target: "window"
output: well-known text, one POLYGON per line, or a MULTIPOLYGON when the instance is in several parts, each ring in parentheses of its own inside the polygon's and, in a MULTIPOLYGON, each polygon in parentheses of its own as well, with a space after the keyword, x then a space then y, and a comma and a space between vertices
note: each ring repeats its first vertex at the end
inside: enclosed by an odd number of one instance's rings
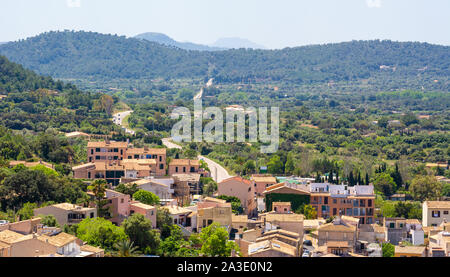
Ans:
POLYGON ((191 167, 190 172, 195 172, 195 167, 191 167))
POLYGON ((160 169, 164 169, 164 164, 160 164, 160 169))
POLYGON ((175 167, 175 171, 178 172, 178 167, 175 167))
POLYGON ((88 179, 91 179, 91 172, 88 172, 88 179))
POLYGON ((183 167, 183 171, 185 174, 186 170, 186 167, 183 167))
POLYGON ((100 148, 96 148, 95 152, 96 150, 96 152, 100 152, 100 148))
POLYGON ((328 197, 324 197, 324 204, 328 204, 328 197))
POLYGON ((95 154, 94 153, 94 149, 91 149, 91 155, 95 154))
POLYGON ((114 152, 118 153, 118 148, 114 148, 114 152))
POLYGON ((333 199, 333 204, 337 204, 337 199, 333 199))
POLYGON ((333 208, 333 215, 336 215, 337 213, 337 209, 335 208, 333 208))
POLYGON ((443 213, 444 215, 448 215, 449 213, 449 211, 444 211, 443 213))
POLYGON ((389 228, 395 228, 395 223, 390 223, 389 226, 389 228))
POLYGON ((90 214, 90 218, 94 218, 94 213, 92 211, 90 214))
POLYGON ((95 156, 97 157, 94 159, 99 160, 101 159, 100 156, 95 156))
POLYGON ((122 197, 121 202, 122 203, 124 203, 124 199, 122 197))
POLYGON ((372 205, 372 201, 370 198, 368 201, 368 206, 371 207, 372 205))
POLYGON ((159 161, 162 162, 162 156, 159 156, 159 161))
POLYGON ((433 218, 437 218, 440 217, 440 211, 432 211, 432 216, 433 218))

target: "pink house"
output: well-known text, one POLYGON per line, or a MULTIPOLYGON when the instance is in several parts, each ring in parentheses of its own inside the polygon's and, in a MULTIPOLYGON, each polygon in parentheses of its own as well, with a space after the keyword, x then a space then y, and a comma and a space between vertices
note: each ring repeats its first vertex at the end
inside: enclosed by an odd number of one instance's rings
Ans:
MULTIPOLYGON (((156 229, 156 207, 144 204, 138 201, 133 201, 129 195, 125 194, 112 190, 106 189, 105 197, 109 202, 104 206, 109 208, 110 218, 109 220, 116 225, 120 225, 122 222, 124 220, 135 213, 141 214, 152 222, 152 227, 156 229)), ((87 192, 92 196, 92 192, 87 192)))
POLYGON ((248 215, 255 215, 257 210, 257 205, 255 199, 255 192, 253 184, 250 180, 246 180, 239 176, 235 176, 224 180, 218 184, 218 194, 220 195, 233 196, 239 198, 245 213, 248 215))
POLYGON ((120 193, 116 191, 107 189, 106 192, 106 197, 109 201, 109 203, 105 206, 109 207, 110 213, 111 218, 110 221, 119 226, 122 222, 129 214, 131 200, 129 195, 120 193))
POLYGON ((142 203, 137 201, 133 201, 130 205, 129 207, 130 211, 130 216, 135 213, 142 214, 146 218, 150 220, 152 224, 152 228, 156 228, 156 216, 157 210, 156 212, 156 207, 145 204, 142 203))

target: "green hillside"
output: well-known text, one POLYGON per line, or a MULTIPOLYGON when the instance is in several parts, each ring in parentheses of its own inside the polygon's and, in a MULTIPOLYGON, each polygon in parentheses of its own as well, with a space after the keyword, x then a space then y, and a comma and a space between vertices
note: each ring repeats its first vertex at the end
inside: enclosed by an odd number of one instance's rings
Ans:
POLYGON ((169 79, 188 78, 206 79, 213 76, 220 83, 267 81, 275 81, 294 82, 298 84, 311 84, 328 82, 351 81, 372 78, 382 78, 423 79, 431 82, 435 79, 444 80, 444 89, 448 90, 448 83, 445 82, 450 74, 450 47, 413 42, 373 41, 356 41, 334 44, 316 45, 275 50, 256 50, 242 49, 210 52, 188 51, 143 40, 114 35, 108 35, 90 32, 66 32, 48 32, 35 37, 6 44, 0 46, 0 53, 12 60, 41 74, 59 78, 93 78, 99 80, 120 78, 135 79, 165 78, 169 79))

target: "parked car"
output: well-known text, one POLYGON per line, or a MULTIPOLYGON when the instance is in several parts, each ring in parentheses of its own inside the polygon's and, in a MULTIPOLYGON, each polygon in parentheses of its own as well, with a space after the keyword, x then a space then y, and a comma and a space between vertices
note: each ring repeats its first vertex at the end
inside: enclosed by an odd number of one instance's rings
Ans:
POLYGON ((312 244, 311 240, 305 240, 303 243, 303 244, 308 246, 312 246, 312 244))

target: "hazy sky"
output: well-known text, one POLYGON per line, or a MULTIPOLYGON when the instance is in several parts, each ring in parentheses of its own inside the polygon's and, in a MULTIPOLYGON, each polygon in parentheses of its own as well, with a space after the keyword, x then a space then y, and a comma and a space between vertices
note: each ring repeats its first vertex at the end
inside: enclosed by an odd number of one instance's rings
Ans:
POLYGON ((0 0, 0 41, 10 41, 33 36, 46 31, 67 29, 92 31, 130 36, 145 32, 159 32, 164 33, 179 41, 188 41, 205 44, 210 44, 222 37, 242 37, 270 48, 279 48, 302 45, 353 40, 384 39, 403 41, 418 41, 450 45, 450 0, 126 0, 0 0))

